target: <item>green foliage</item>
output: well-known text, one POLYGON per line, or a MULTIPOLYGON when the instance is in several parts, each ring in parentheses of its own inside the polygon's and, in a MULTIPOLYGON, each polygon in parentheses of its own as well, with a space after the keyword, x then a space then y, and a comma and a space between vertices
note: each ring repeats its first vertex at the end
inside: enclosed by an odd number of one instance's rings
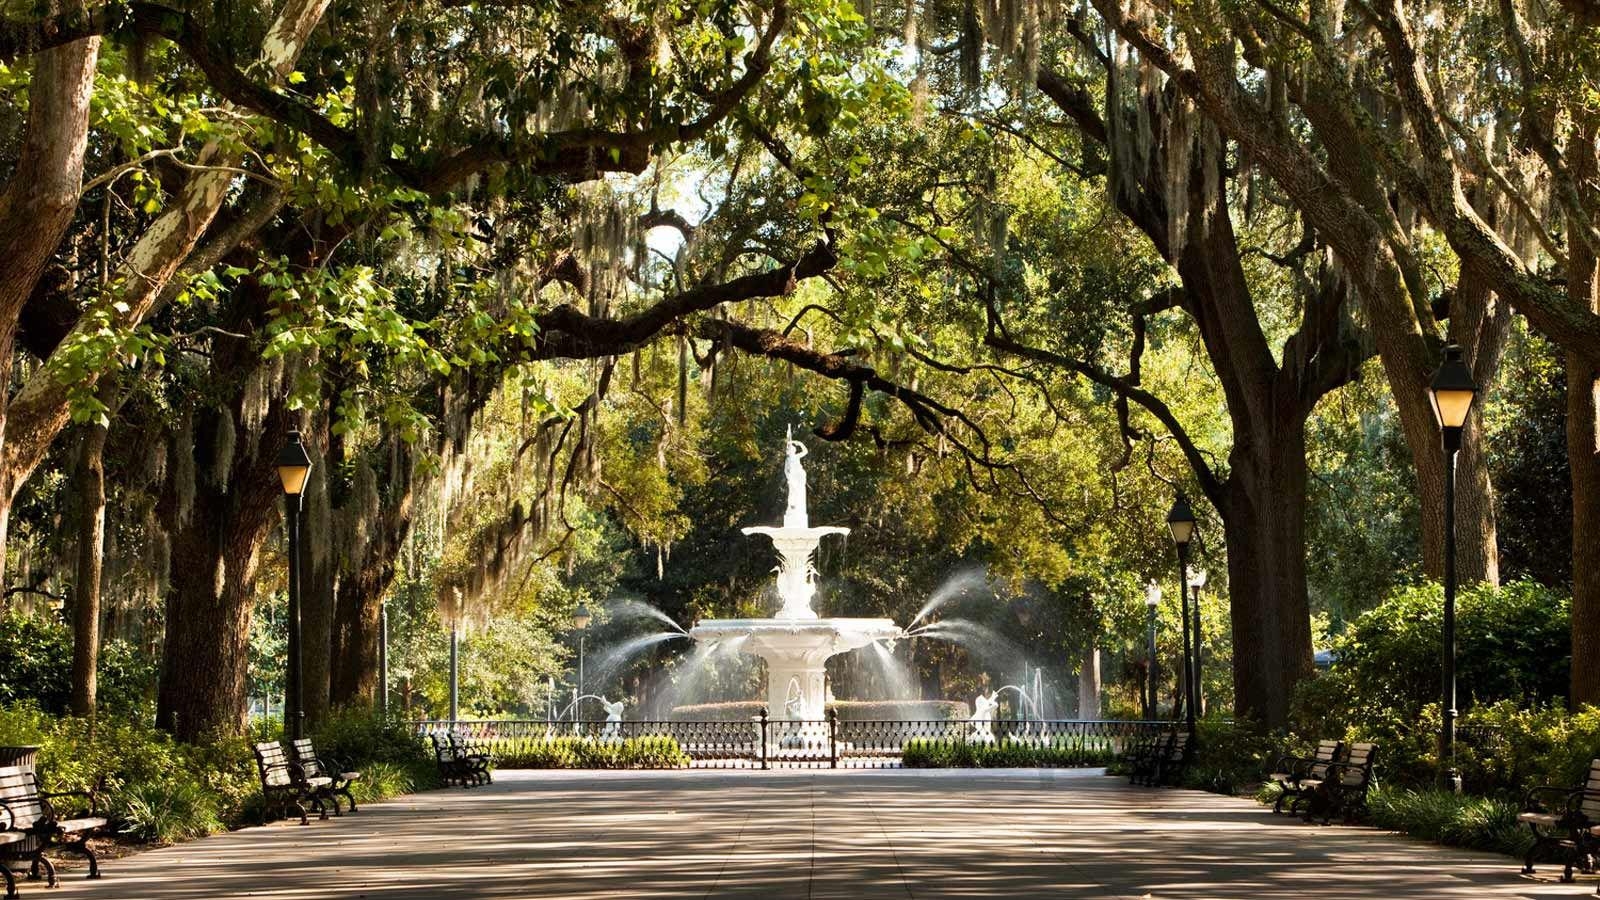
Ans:
POLYGON ((1271 765, 1281 750, 1281 741, 1263 732, 1249 722, 1236 722, 1213 718, 1197 721, 1197 743, 1195 752, 1183 776, 1183 786, 1229 795, 1236 793, 1241 787, 1258 783, 1265 767, 1271 765))
MULTIPOLYGON (((1442 628, 1442 596, 1438 585, 1424 584, 1398 590, 1378 606, 1359 617, 1347 633, 1335 641, 1336 662, 1328 672, 1303 684, 1295 699, 1295 731, 1304 734, 1353 732, 1388 737, 1411 732, 1438 698, 1439 657, 1442 628)), ((1563 697, 1570 674, 1569 598, 1533 582, 1519 581, 1496 588, 1482 584, 1465 589, 1458 597, 1458 680, 1462 708, 1509 699, 1528 707, 1563 697)))
MULTIPOLYGON (((87 720, 49 715, 33 702, 0 705, 0 745, 40 745, 39 772, 47 790, 97 790, 101 808, 120 831, 135 839, 162 843, 185 840, 260 819, 262 804, 250 741, 277 739, 276 728, 247 737, 223 738, 196 745, 178 743, 144 722, 101 715, 91 733, 87 720)), ((364 772, 352 790, 360 801, 370 801, 437 785, 436 767, 422 744, 400 722, 358 712, 337 713, 315 737, 319 752, 364 772)))
MULTIPOLYGON (((72 638, 71 629, 53 613, 39 615, 16 609, 0 610, 0 633, 8 636, 0 645, 0 706, 31 701, 49 713, 64 714, 70 702, 72 638)), ((126 641, 112 640, 103 643, 98 666, 97 707, 115 716, 147 714, 154 691, 157 664, 153 658, 126 641)))
POLYGON ((1115 754, 1110 741, 1102 738, 1077 736, 1052 738, 1047 741, 1034 741, 1005 737, 991 743, 941 739, 915 739, 905 743, 902 753, 902 764, 908 768, 981 768, 1092 767, 1109 765, 1115 754))
POLYGON ((1600 758, 1600 709, 1591 706, 1572 713, 1557 705, 1524 709, 1511 700, 1477 707, 1463 717, 1458 728, 1457 761, 1465 783, 1472 792, 1515 801, 1529 788, 1544 785, 1576 786, 1582 783, 1592 759, 1600 758))
POLYGON ((167 843, 200 837, 222 830, 216 796, 209 785, 199 780, 173 778, 156 781, 140 782, 126 786, 119 797, 122 822, 120 832, 141 841, 167 843))
POLYGON ((1435 789, 1417 790, 1375 787, 1368 794, 1369 821, 1376 827, 1402 832, 1418 838, 1448 845, 1521 856, 1532 843, 1532 835, 1515 821, 1520 809, 1516 802, 1455 793, 1435 789))
POLYGON ((679 768, 689 765, 690 759, 675 739, 667 736, 649 736, 610 740, 573 736, 531 740, 509 739, 501 743, 489 742, 487 749, 494 755, 496 767, 503 768, 550 769, 576 768, 581 769, 634 769, 679 768))
MULTIPOLYGON (((842 721, 900 720, 929 721, 946 721, 962 719, 968 715, 968 705, 962 701, 911 701, 907 702, 836 700, 827 704, 827 708, 835 712, 842 721)), ((680 705, 671 709, 670 718, 676 721, 748 721, 759 718, 760 712, 767 705, 763 700, 729 701, 680 705)))

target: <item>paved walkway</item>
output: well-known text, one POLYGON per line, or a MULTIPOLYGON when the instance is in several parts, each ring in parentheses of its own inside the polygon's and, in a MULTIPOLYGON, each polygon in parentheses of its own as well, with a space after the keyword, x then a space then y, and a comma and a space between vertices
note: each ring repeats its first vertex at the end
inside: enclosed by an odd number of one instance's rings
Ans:
POLYGON ((1319 828, 1273 816, 1250 801, 1187 791, 1137 789, 1092 771, 947 770, 916 772, 501 772, 492 787, 432 792, 372 806, 341 820, 250 829, 109 862, 97 883, 71 871, 59 892, 24 883, 24 896, 41 900, 224 898, 597 898, 1033 898, 1449 898, 1592 897, 1593 878, 1571 885, 1523 878, 1508 858, 1442 849, 1360 828, 1319 828))

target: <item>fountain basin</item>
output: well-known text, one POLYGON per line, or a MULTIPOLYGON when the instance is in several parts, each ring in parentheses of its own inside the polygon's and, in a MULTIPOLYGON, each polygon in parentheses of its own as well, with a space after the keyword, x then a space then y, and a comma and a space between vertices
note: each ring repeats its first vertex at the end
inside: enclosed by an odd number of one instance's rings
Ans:
POLYGON ((690 634, 695 641, 722 641, 742 639, 737 646, 741 652, 761 657, 767 661, 768 715, 781 719, 821 720, 825 714, 825 663, 828 658, 866 646, 876 641, 897 639, 904 632, 889 618, 773 618, 704 620, 691 629, 690 634), (798 692, 793 691, 791 685, 798 685, 798 692))

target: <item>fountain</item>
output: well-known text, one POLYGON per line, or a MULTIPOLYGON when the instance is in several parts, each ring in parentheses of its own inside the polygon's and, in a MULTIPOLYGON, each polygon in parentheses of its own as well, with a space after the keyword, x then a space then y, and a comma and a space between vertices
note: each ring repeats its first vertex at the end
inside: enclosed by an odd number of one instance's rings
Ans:
POLYGON ((808 519, 805 474, 801 461, 807 452, 805 446, 792 438, 792 431, 786 436, 784 470, 787 487, 787 502, 781 527, 761 526, 743 528, 745 535, 763 535, 770 538, 780 557, 776 582, 782 605, 773 619, 702 620, 689 633, 698 642, 742 639, 739 650, 766 659, 768 709, 792 720, 819 720, 825 716, 825 663, 828 658, 880 641, 897 639, 903 631, 888 618, 820 618, 811 605, 816 589, 814 555, 824 536, 849 534, 849 528, 834 526, 811 527, 808 519))

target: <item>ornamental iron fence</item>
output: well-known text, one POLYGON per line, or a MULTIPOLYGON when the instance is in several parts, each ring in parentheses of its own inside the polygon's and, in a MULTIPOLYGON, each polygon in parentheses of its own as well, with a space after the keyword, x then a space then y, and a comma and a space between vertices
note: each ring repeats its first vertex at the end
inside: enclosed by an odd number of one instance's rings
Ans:
POLYGON ((1172 722, 1127 720, 849 720, 830 715, 824 720, 788 720, 761 715, 743 721, 554 721, 521 719, 422 720, 410 723, 418 736, 450 730, 476 750, 492 754, 501 768, 814 769, 869 769, 957 765, 1090 767, 1106 765, 1132 743, 1175 727, 1172 722))

